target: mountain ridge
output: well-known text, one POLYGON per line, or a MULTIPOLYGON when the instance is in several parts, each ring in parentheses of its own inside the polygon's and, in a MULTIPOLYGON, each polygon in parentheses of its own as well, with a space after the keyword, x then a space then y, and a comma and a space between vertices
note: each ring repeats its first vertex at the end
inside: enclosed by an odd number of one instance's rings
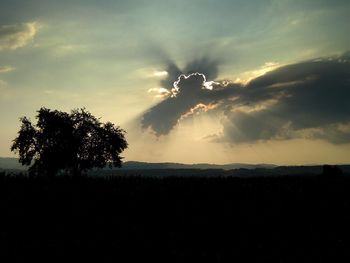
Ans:
POLYGON ((171 162, 160 162, 152 163, 148 162, 132 161, 128 161, 123 164, 122 169, 220 169, 227 170, 244 168, 244 169, 267 168, 272 168, 277 167, 277 165, 269 164, 255 164, 237 163, 221 164, 201 163, 187 164, 171 162))
MULTIPOLYGON (((277 165, 271 164, 253 164, 239 163, 221 164, 201 163, 187 164, 172 162, 157 162, 153 163, 151 162, 131 161, 127 161, 123 163, 121 170, 122 169, 134 170, 161 169, 220 169, 227 170, 244 168, 244 169, 267 168, 272 168, 277 167, 277 165)), ((0 157, 0 169, 8 169, 25 170, 28 168, 22 165, 18 162, 18 158, 6 157, 0 157)), ((111 168, 114 169, 118 169, 120 168, 111 168)))
MULTIPOLYGON (((272 164, 248 164, 242 163, 220 164, 199 163, 195 164, 188 164, 168 162, 160 163, 152 163, 136 161, 126 161, 121 168, 110 168, 108 167, 93 169, 88 173, 97 175, 106 174, 129 174, 156 175, 164 175, 168 174, 181 175, 189 175, 212 174, 225 175, 229 174, 236 175, 275 175, 280 174, 285 175, 308 174, 321 174, 323 170, 323 165, 282 165, 280 166, 272 164)), ((11 171, 23 171, 27 170, 27 167, 20 164, 17 158, 5 157, 0 157, 0 171, 4 170, 11 171)), ((350 164, 339 164, 338 166, 345 174, 350 174, 350 164)))

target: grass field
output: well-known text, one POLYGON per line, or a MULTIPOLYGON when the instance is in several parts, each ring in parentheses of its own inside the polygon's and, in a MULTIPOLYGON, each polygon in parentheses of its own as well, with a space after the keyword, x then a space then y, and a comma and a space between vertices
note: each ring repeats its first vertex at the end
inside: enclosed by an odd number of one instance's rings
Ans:
POLYGON ((89 259, 98 262, 124 262, 135 260, 142 261, 159 259, 165 262, 234 262, 234 260, 256 262, 348 262, 335 259, 350 255, 348 226, 350 222, 350 176, 293 176, 253 178, 167 177, 168 178, 122 177, 99 178, 95 177, 73 178, 65 177, 49 178, 30 178, 23 176, 10 176, 0 175, 1 239, 3 243, 1 257, 5 257, 13 262, 43 259, 47 262, 72 260, 80 262, 89 259))

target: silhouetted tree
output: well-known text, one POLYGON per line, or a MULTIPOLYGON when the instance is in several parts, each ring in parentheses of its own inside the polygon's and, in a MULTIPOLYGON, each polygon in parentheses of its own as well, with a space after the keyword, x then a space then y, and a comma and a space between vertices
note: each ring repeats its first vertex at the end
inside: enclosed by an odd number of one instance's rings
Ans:
POLYGON ((125 131, 109 122, 102 123, 88 112, 84 109, 74 109, 70 114, 56 110, 52 110, 45 108, 41 108, 36 116, 37 124, 33 126, 27 116, 20 119, 22 124, 17 136, 13 142, 11 150, 19 153, 19 162, 25 165, 31 165, 29 169, 29 174, 51 176, 56 175, 58 171, 65 171, 72 175, 80 175, 90 169, 96 167, 102 168, 107 165, 121 168, 122 158, 119 154, 129 146, 124 138, 125 131))

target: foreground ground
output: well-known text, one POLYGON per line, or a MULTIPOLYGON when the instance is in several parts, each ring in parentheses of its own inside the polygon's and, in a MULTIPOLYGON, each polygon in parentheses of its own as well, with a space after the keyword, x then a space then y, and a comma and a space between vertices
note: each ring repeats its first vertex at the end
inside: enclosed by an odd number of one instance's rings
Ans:
POLYGON ((114 262, 123 258, 122 263, 136 259, 144 261, 160 259, 164 262, 231 262, 235 259, 253 262, 349 262, 336 260, 350 256, 348 226, 350 222, 350 176, 295 176, 252 178, 197 178, 193 177, 181 178, 176 177, 162 178, 125 177, 101 178, 56 178, 52 179, 0 176, 0 206, 2 225, 0 232, 2 244, 1 249, 1 257, 6 257, 12 261, 25 261, 42 259, 48 262, 68 260, 79 262, 88 259, 98 262, 114 262))

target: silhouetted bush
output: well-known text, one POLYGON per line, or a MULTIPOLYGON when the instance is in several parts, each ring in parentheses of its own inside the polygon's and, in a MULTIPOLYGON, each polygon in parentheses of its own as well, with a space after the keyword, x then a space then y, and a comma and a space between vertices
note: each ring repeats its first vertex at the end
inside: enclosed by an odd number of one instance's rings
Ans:
POLYGON ((342 176, 343 174, 342 170, 338 167, 334 165, 324 165, 323 167, 323 171, 322 175, 325 176, 332 176, 336 177, 338 176, 342 176))

